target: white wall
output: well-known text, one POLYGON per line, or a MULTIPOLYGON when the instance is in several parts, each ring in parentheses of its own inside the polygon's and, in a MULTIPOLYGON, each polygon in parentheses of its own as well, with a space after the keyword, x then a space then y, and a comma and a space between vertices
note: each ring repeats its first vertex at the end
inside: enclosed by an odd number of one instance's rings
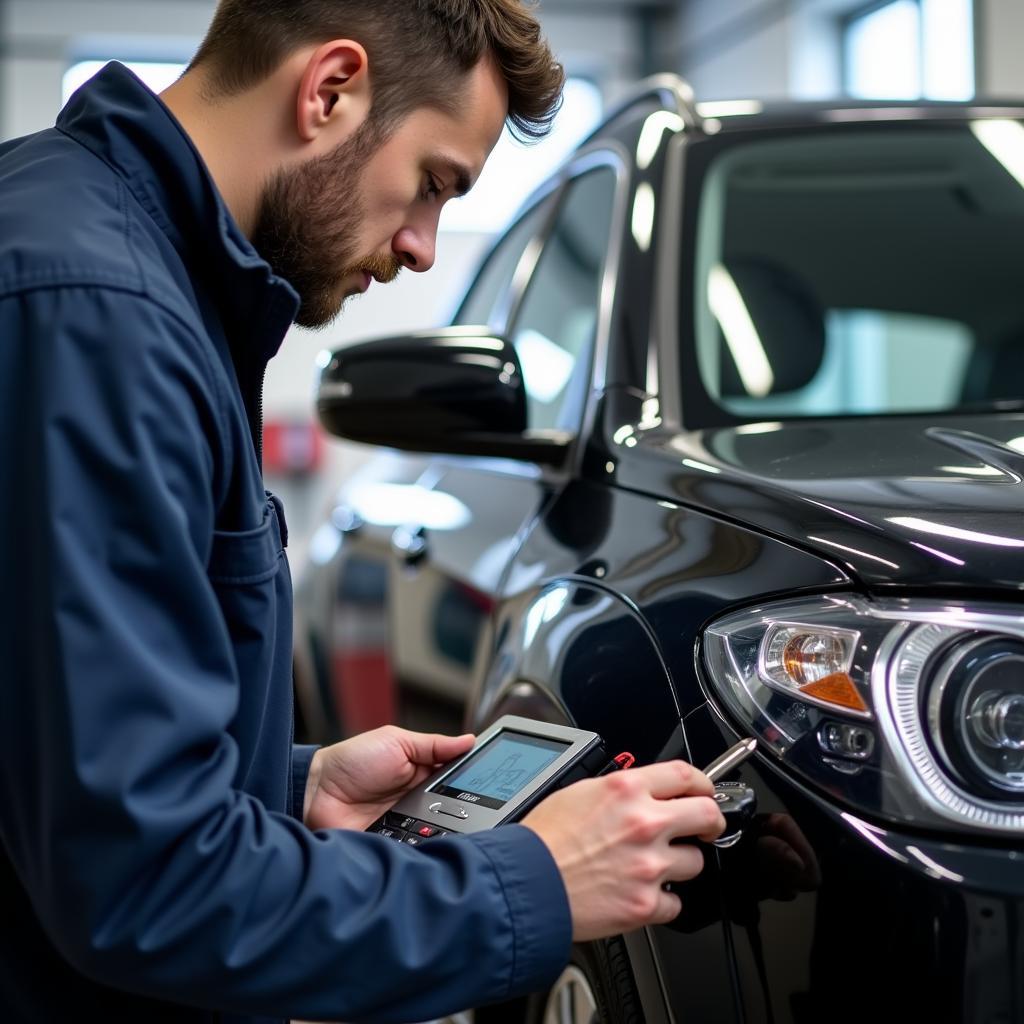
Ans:
POLYGON ((729 4, 717 0, 693 0, 682 6, 677 19, 674 64, 693 87, 699 99, 726 99, 749 97, 770 98, 786 96, 788 87, 786 20, 782 6, 760 0, 733 0, 729 4))
POLYGON ((678 71, 692 84, 699 100, 752 98, 771 99, 795 98, 814 99, 834 97, 841 92, 840 43, 840 17, 864 6, 864 0, 733 0, 687 0, 679 8, 660 46, 659 57, 664 65, 678 71))
POLYGON ((1024 2, 1020 0, 974 0, 978 7, 976 23, 977 27, 978 82, 980 94, 1003 98, 1024 98, 1024 61, 1021 56, 1024 45, 1024 2))

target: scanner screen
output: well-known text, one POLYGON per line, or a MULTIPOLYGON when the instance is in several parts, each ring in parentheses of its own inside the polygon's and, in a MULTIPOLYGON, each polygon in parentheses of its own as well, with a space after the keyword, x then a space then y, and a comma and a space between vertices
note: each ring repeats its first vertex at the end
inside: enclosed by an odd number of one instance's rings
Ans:
POLYGON ((495 809, 501 808, 569 747, 567 742, 506 731, 502 731, 454 771, 433 787, 435 791, 461 800, 495 809))

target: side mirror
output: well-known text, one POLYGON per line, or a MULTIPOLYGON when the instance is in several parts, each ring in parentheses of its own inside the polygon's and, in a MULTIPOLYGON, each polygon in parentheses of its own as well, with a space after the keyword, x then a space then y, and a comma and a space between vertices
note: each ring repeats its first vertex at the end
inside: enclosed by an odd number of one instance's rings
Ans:
POLYGON ((317 396, 319 419, 330 433, 354 441, 411 451, 493 456, 560 465, 566 458, 572 438, 564 433, 530 433, 527 428, 527 402, 522 370, 513 346, 484 327, 452 327, 433 331, 376 340, 335 350, 322 370, 317 396))

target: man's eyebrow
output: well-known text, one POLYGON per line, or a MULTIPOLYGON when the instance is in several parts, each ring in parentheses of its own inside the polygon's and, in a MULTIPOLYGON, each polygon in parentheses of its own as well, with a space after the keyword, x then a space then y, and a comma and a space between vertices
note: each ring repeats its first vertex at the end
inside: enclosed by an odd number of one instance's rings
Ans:
POLYGON ((472 173, 466 166, 455 160, 447 157, 440 157, 437 162, 443 166, 448 173, 454 180, 453 188, 457 196, 464 196, 469 192, 472 186, 472 173))

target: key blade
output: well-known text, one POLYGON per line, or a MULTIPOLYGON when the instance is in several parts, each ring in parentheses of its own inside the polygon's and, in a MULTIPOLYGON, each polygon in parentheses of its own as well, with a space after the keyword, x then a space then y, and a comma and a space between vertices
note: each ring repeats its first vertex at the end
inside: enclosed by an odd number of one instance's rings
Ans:
POLYGON ((734 745, 713 761, 704 769, 704 773, 710 781, 714 782, 747 760, 755 751, 757 747, 757 739, 747 738, 734 745))

